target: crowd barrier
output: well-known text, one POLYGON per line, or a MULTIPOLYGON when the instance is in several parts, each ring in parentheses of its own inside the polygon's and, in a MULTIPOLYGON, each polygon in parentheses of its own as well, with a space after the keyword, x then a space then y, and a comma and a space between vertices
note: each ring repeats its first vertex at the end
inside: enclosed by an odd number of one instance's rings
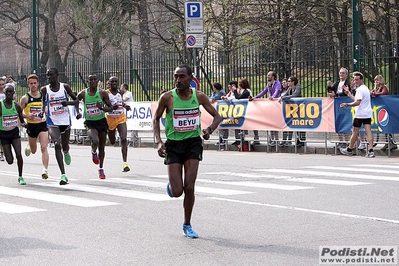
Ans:
MULTIPOLYGON (((355 108, 340 108, 339 104, 343 102, 353 102, 349 97, 342 97, 336 98, 323 97, 319 98, 295 98, 279 103, 275 100, 263 99, 256 99, 250 102, 246 100, 217 101, 212 104, 224 120, 219 125, 218 130, 232 130, 236 129, 243 130, 277 131, 279 132, 290 131, 294 132, 294 141, 296 141, 296 132, 304 132, 308 135, 313 132, 321 133, 322 138, 312 139, 307 138, 304 142, 309 143, 322 143, 327 148, 327 142, 338 143, 330 137, 337 133, 342 133, 350 134, 355 108)), ((372 97, 372 107, 373 111, 372 126, 372 134, 399 134, 399 112, 394 108, 399 105, 399 96, 393 96, 386 96, 372 97)), ((155 140, 152 127, 152 119, 157 107, 158 102, 135 102, 130 104, 132 110, 126 111, 128 131, 138 131, 138 137, 130 136, 132 142, 152 141, 155 148, 155 140)), ((76 111, 70 106, 72 114, 72 130, 84 130, 84 119, 75 119, 76 111)), ((207 126, 212 123, 212 117, 201 108, 201 124, 207 126)), ((165 115, 162 116, 160 127, 164 131, 165 115)), ((270 142, 270 135, 266 134, 265 138, 259 141, 270 142)))

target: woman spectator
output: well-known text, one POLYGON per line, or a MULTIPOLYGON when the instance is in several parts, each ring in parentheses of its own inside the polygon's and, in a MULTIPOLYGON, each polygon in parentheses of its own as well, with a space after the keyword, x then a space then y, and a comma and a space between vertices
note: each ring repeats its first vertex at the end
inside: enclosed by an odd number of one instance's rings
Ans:
MULTIPOLYGON (((389 91, 385 84, 385 81, 382 75, 376 75, 374 79, 374 87, 370 94, 373 96, 377 96, 388 95, 389 93, 389 91)), ((381 149, 381 150, 385 150, 389 148, 387 147, 390 146, 390 149, 397 149, 397 144, 393 142, 393 139, 391 134, 385 134, 387 140, 387 142, 389 138, 390 144, 391 145, 385 144, 381 149)), ((376 145, 375 143, 374 146, 376 145)))

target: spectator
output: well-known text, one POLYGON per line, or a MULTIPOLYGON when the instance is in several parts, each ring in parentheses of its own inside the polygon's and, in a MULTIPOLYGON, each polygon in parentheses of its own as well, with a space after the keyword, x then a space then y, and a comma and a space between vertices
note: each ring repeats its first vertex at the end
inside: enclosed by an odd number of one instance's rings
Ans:
MULTIPOLYGON (((267 75, 267 79, 268 81, 267 85, 264 89, 264 90, 254 97, 250 96, 248 101, 251 101, 255 98, 256 99, 263 97, 265 95, 269 94, 269 100, 273 100, 279 98, 282 86, 279 80, 277 80, 277 75, 275 71, 269 71, 267 75)), ((278 135, 278 131, 271 131, 271 138, 268 144, 268 145, 273 146, 275 146, 279 139, 278 135)))
MULTIPOLYGON (((370 94, 373 96, 377 96, 388 95, 389 93, 389 91, 385 84, 385 81, 382 75, 376 75, 376 77, 374 79, 374 87, 370 94)), ((390 143, 390 145, 386 144, 380 149, 382 150, 386 150, 390 146, 390 150, 397 149, 397 144, 393 142, 393 139, 392 134, 385 134, 387 141, 391 142, 390 143)))
MULTIPOLYGON (((301 88, 296 77, 292 76, 290 76, 287 81, 288 83, 288 88, 286 92, 285 90, 285 94, 282 94, 278 101, 280 103, 284 100, 288 100, 292 98, 298 97, 302 97, 301 92, 301 88)), ((306 139, 306 132, 299 132, 297 133, 297 137, 296 146, 299 147, 304 146, 304 142, 306 139)))
MULTIPOLYGON (((123 83, 120 88, 121 96, 122 94, 123 103, 127 104, 128 105, 132 104, 134 101, 132 93, 129 91, 128 86, 129 88, 128 84, 124 83, 123 83)), ((138 132, 137 130, 133 130, 128 134, 130 135, 132 140, 134 140, 134 142, 138 142, 139 140, 138 132)))
MULTIPOLYGON (((279 146, 285 146, 287 147, 291 145, 292 135, 293 137, 293 131, 283 131, 283 141, 279 143, 279 146)), ((279 95, 285 95, 287 92, 289 87, 288 86, 287 80, 288 79, 284 78, 281 83, 282 85, 281 94, 279 95)))
POLYGON ((363 74, 360 72, 353 72, 353 82, 357 89, 355 97, 352 96, 348 88, 345 89, 346 94, 355 101, 348 103, 341 103, 340 107, 345 108, 349 106, 355 106, 355 118, 353 122, 352 133, 349 146, 346 148, 340 148, 340 152, 344 155, 352 156, 355 143, 358 137, 359 131, 362 125, 364 126, 368 139, 370 145, 370 149, 366 155, 366 157, 370 158, 375 157, 373 149, 373 136, 371 130, 371 122, 373 115, 371 105, 371 101, 370 92, 366 85, 364 85, 363 78, 363 74))
MULTIPOLYGON (((222 85, 220 83, 216 82, 213 85, 213 93, 209 96, 208 97, 211 102, 214 102, 222 99, 222 97, 226 95, 225 91, 222 89, 222 85)), ((225 136, 227 134, 227 138, 228 136, 228 129, 224 129, 220 131, 223 134, 219 134, 219 140, 215 145, 219 146, 220 145, 225 145, 225 140, 224 142, 223 136, 225 136)))
POLYGON ((220 83, 216 82, 213 85, 212 90, 213 88, 213 93, 208 97, 211 102, 218 101, 216 100, 221 100, 222 96, 225 96, 226 94, 224 90, 222 89, 222 85, 220 83))
POLYGON ((127 103, 128 104, 134 102, 134 99, 132 94, 128 89, 128 84, 124 83, 123 83, 120 88, 121 93, 123 98, 123 102, 127 103))
MULTIPOLYGON (((252 97, 250 89, 250 85, 247 79, 241 79, 238 83, 239 91, 237 88, 233 91, 236 99, 248 99, 251 97, 252 97)), ((254 130, 254 141, 250 144, 253 145, 258 145, 260 144, 259 139, 259 134, 258 130, 254 130)), ((244 134, 248 134, 247 133, 246 129, 245 131, 241 131, 242 136, 241 137, 243 140, 244 138, 244 134)))
MULTIPOLYGON (((327 89, 329 97, 333 98, 346 96, 346 94, 344 88, 348 87, 350 91, 350 83, 348 79, 348 69, 342 67, 339 71, 339 80, 338 80, 333 84, 331 80, 327 80, 327 89)), ((339 142, 337 146, 339 148, 346 148, 347 144, 346 144, 349 140, 350 134, 344 134, 338 133, 339 142)))
MULTIPOLYGON (((234 90, 236 90, 238 87, 238 82, 236 81, 230 81, 228 86, 229 90, 229 91, 226 95, 221 97, 222 100, 233 100, 235 99, 234 90)), ((240 130, 236 129, 235 132, 235 138, 236 140, 231 144, 234 145, 238 145, 242 142, 240 141, 241 137, 240 130)), ((229 130, 227 129, 225 130, 223 130, 223 140, 228 139, 229 134, 229 130)))

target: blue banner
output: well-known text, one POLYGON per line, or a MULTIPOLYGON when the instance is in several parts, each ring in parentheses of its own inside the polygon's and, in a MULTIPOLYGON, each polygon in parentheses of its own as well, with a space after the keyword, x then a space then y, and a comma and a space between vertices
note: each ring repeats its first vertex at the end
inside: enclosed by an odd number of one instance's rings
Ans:
MULTIPOLYGON (((371 102, 373 114, 371 127, 373 133, 394 134, 399 133, 399 95, 389 95, 385 96, 371 97, 371 102)), ((340 103, 349 103, 354 101, 348 97, 338 97, 334 99, 334 105, 335 127, 337 133, 351 133, 351 130, 355 113, 355 107, 349 108, 340 108, 340 103)))

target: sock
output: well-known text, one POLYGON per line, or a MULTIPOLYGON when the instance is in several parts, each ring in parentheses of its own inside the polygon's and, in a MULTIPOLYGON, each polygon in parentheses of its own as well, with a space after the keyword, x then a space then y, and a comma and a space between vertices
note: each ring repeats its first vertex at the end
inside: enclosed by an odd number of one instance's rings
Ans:
POLYGON ((369 149, 369 152, 373 152, 373 149, 369 149))

